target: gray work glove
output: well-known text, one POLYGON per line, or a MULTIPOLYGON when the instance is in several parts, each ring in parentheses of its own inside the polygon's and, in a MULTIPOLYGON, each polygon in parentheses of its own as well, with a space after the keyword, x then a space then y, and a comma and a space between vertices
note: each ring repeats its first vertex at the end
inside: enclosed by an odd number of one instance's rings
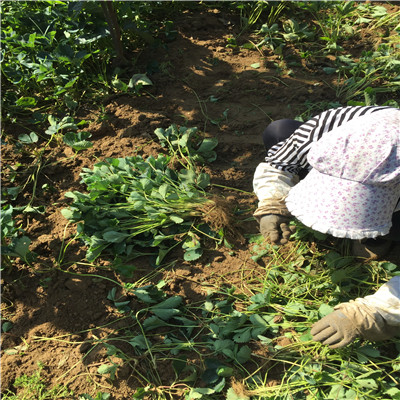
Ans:
POLYGON ((259 222, 260 226, 260 231, 265 238, 269 238, 273 244, 283 244, 287 243, 290 236, 295 230, 295 226, 289 226, 290 218, 285 216, 272 214, 262 215, 259 222))
POLYGON ((343 303, 336 307, 336 310, 323 318, 312 326, 311 333, 314 341, 319 341, 333 349, 344 347, 352 342, 355 338, 360 337, 373 341, 379 341, 391 338, 396 334, 399 328, 387 325, 382 316, 378 313, 373 311, 368 307, 363 304, 356 301, 352 301, 348 303, 343 303))
POLYGON ((337 310, 332 313, 324 317, 312 326, 311 333, 314 341, 319 341, 333 349, 343 347, 349 344, 360 335, 354 323, 340 310, 337 310))

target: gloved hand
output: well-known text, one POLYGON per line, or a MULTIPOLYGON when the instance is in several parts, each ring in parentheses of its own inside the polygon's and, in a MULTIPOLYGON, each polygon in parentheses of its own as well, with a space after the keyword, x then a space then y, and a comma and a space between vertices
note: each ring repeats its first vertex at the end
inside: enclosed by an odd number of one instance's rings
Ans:
POLYGON ((260 231, 265 238, 269 238, 273 244, 283 244, 287 243, 290 236, 295 230, 295 226, 289 226, 290 218, 280 215, 270 214, 261 216, 259 224, 260 224, 260 231))
POLYGON ((339 310, 337 310, 332 313, 324 317, 312 326, 311 333, 314 341, 319 341, 333 349, 343 347, 349 344, 360 335, 353 321, 350 320, 344 313, 339 310))
POLYGON ((322 342, 324 344, 329 345, 332 349, 344 347, 352 342, 355 338, 360 337, 368 340, 375 341, 385 340, 395 336, 399 328, 387 325, 382 316, 356 300, 341 304, 336 307, 334 312, 324 317, 312 326, 311 333, 313 340, 322 342))

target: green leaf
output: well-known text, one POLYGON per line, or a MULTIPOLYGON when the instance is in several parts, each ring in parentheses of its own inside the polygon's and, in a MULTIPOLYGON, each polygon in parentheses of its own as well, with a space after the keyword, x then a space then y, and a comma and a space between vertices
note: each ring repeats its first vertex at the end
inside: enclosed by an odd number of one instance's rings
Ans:
POLYGON ((156 305, 149 308, 155 315, 163 320, 167 320, 176 315, 180 314, 180 310, 179 310, 175 307, 178 307, 182 302, 182 297, 180 296, 175 296, 167 299, 156 305))
POLYGON ((192 400, 199 399, 203 398, 203 395, 207 395, 215 393, 215 391, 214 389, 206 388, 192 388, 188 395, 187 396, 188 399, 192 400))
POLYGON ((161 128, 156 128, 154 132, 158 139, 159 139, 162 146, 166 146, 165 145, 167 142, 167 135, 165 130, 161 128))
POLYGON ((381 355, 379 350, 371 346, 365 346, 358 348, 356 352, 357 356, 357 357, 360 363, 364 363, 368 362, 372 359, 377 358, 381 355))
POLYGON ((225 340, 217 339, 213 344, 215 351, 220 352, 227 349, 233 349, 234 347, 234 343, 232 340, 228 339, 223 339, 225 340))
POLYGON ((15 238, 9 246, 1 248, 3 254, 5 255, 17 257, 22 257, 24 260, 29 253, 29 248, 31 241, 28 237, 24 236, 22 236, 18 238, 15 238))
POLYGON ((70 208, 66 208, 61 210, 61 215, 62 213, 63 217, 69 220, 76 222, 80 220, 81 218, 81 212, 78 211, 70 208))
POLYGON ((18 136, 18 138, 21 143, 28 144, 32 144, 37 142, 39 138, 38 139, 38 135, 34 132, 32 132, 28 135, 29 134, 22 134, 18 136))
POLYGON ((130 235, 125 233, 114 231, 110 230, 112 231, 108 231, 103 234, 103 239, 111 243, 120 243, 122 242, 129 237, 130 237, 130 235))
POLYGON ((204 251, 200 248, 193 248, 195 249, 190 249, 185 251, 184 256, 184 260, 187 261, 194 261, 198 259, 202 256, 203 252, 204 251))
POLYGON ((331 275, 331 279, 332 283, 337 284, 348 278, 348 274, 346 270, 347 269, 340 269, 333 271, 331 275))
POLYGON ((170 191, 171 187, 171 185, 167 183, 163 183, 158 189, 158 192, 163 196, 161 197, 166 198, 169 191, 170 191))
POLYGON ((177 358, 173 360, 172 365, 176 376, 178 376, 184 371, 187 366, 187 364, 186 359, 183 359, 177 358))
POLYGON ((21 190, 21 186, 14 186, 16 187, 6 188, 7 195, 13 200, 17 200, 16 199, 21 190))
POLYGON ((250 400, 250 399, 247 395, 243 395, 243 394, 238 395, 233 388, 229 388, 226 395, 226 400, 250 400))
POLYGON ((378 389, 378 385, 376 381, 373 379, 357 379, 354 381, 358 384, 357 385, 363 388, 370 389, 374 389, 374 390, 378 389))
POLYGON ((182 302, 182 297, 180 296, 173 296, 161 302, 155 306, 150 307, 153 308, 162 308, 167 309, 175 307, 178 307, 182 302))
POLYGON ((392 397, 393 400, 400 400, 400 390, 394 387, 385 391, 385 395, 386 394, 392 397))
POLYGON ((263 293, 259 293, 251 297, 250 300, 253 304, 251 304, 248 308, 249 311, 257 309, 269 305, 271 297, 271 291, 270 289, 266 289, 263 293))
POLYGON ((156 286, 152 285, 148 285, 134 290, 134 294, 143 302, 150 304, 158 303, 163 299, 164 295, 163 291, 161 290, 156 286))
POLYGON ((343 268, 349 265, 353 262, 353 257, 344 257, 339 254, 339 253, 332 251, 331 250, 324 258, 328 267, 333 268, 343 268))
POLYGON ((257 314, 252 314, 254 315, 250 315, 249 319, 254 326, 257 327, 263 327, 267 328, 269 325, 264 318, 257 314))
POLYGON ((147 350, 149 345, 150 346, 152 345, 150 341, 146 341, 145 337, 143 335, 139 335, 129 340, 129 345, 130 343, 133 347, 138 348, 142 350, 147 350))
POLYGON ((225 366, 222 366, 217 369, 217 375, 223 377, 228 377, 232 376, 234 371, 233 368, 225 366))
POLYGON ((2 332, 8 332, 12 329, 13 325, 10 321, 5 321, 4 323, 3 321, 1 328, 2 332))
POLYGON ((26 213, 36 213, 43 214, 46 210, 45 211, 45 206, 40 206, 34 207, 30 205, 28 205, 24 208, 23 212, 26 213))
POLYGON ((174 223, 178 224, 182 224, 180 223, 184 222, 184 219, 176 215, 172 215, 169 217, 174 223))
POLYGON ((128 86, 130 88, 132 88, 139 84, 143 86, 149 86, 153 85, 152 81, 150 80, 146 74, 134 74, 130 80, 128 86))
POLYGON ((307 333, 302 334, 299 338, 301 342, 307 342, 312 340, 312 336, 310 332, 305 332, 307 333))
POLYGON ((221 380, 221 376, 219 376, 217 372, 220 368, 225 366, 219 360, 215 359, 211 359, 207 358, 205 361, 206 367, 206 369, 202 375, 201 378, 207 385, 207 386, 211 386, 211 385, 216 383, 221 380))
POLYGON ((37 102, 33 97, 21 97, 16 101, 16 105, 21 107, 30 108, 36 106, 37 102))
POLYGON ((218 144, 218 139, 214 138, 205 138, 197 150, 197 152, 203 153, 212 151, 218 144))
POLYGON ((77 130, 78 128, 73 118, 69 116, 67 116, 62 119, 59 124, 59 129, 64 129, 62 130, 68 129, 77 130))
POLYGON ((328 67, 324 67, 323 70, 326 74, 330 75, 336 73, 337 69, 336 68, 328 67))
POLYGON ((326 304, 323 304, 319 307, 318 312, 321 318, 333 312, 334 310, 334 308, 326 304))
POLYGON ((112 80, 112 82, 111 83, 113 87, 119 91, 123 92, 127 92, 128 90, 128 85, 126 84, 116 77, 112 80))
POLYGON ((243 345, 240 349, 236 354, 236 360, 240 363, 242 364, 248 361, 251 357, 251 350, 246 344, 244 347, 243 345))
POLYGON ((238 343, 245 343, 250 341, 252 337, 252 328, 250 327, 246 327, 234 332, 238 332, 233 336, 233 340, 238 343))
POLYGON ((210 176, 206 173, 200 173, 197 178, 197 186, 203 189, 209 186, 210 184, 210 176))
POLYGON ((213 388, 213 390, 217 393, 221 392, 224 388, 226 383, 226 381, 224 377, 221 378, 223 379, 221 379, 217 382, 213 388))
POLYGON ((158 317, 165 321, 169 320, 171 318, 176 315, 178 315, 181 313, 180 310, 176 309, 162 309, 154 308, 156 309, 152 309, 153 313, 158 317))
POLYGON ((390 262, 383 262, 381 265, 381 267, 385 269, 387 271, 392 272, 398 269, 399 267, 397 265, 390 262))
POLYGON ((112 364, 104 364, 100 366, 99 366, 97 370, 98 373, 101 374, 110 374, 110 378, 113 380, 115 378, 115 374, 118 367, 118 365, 112 364))
POLYGON ((155 263, 156 265, 160 265, 164 259, 166 255, 170 252, 173 247, 168 248, 164 248, 160 247, 159 248, 155 263))
POLYGON ((252 66, 251 67, 255 69, 261 68, 260 67, 260 63, 254 63, 250 65, 252 66))
POLYGON ((78 102, 74 100, 70 94, 65 94, 64 99, 66 106, 71 110, 75 110, 77 108, 78 104, 78 102))
POLYGON ((64 143, 71 147, 75 150, 78 151, 82 150, 87 149, 93 146, 93 143, 87 140, 85 140, 91 136, 92 135, 88 132, 80 131, 82 132, 68 132, 63 135, 63 139, 64 143))
POLYGON ((154 316, 147 318, 143 323, 143 327, 146 331, 147 330, 157 329, 161 327, 168 326, 168 324, 161 319, 156 316, 154 316))

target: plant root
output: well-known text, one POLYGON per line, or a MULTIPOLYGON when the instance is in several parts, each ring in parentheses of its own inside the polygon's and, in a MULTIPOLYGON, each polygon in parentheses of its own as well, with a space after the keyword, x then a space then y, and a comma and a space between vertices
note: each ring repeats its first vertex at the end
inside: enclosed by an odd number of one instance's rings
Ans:
POLYGON ((219 197, 213 196, 205 203, 199 206, 198 210, 201 214, 201 219, 211 227, 216 232, 220 231, 222 228, 228 241, 238 242, 242 244, 244 243, 244 237, 239 231, 236 226, 236 222, 233 215, 233 205, 225 199, 219 197))

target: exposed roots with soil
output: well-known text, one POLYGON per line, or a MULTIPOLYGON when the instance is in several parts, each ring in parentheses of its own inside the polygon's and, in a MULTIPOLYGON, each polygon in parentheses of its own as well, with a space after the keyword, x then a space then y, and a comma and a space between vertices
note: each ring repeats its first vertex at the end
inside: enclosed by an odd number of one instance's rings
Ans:
POLYGON ((222 229, 228 240, 232 240, 236 242, 243 243, 244 239, 235 220, 233 212, 234 206, 228 200, 213 195, 205 204, 201 205, 198 209, 201 213, 201 219, 205 222, 216 232, 220 231, 222 229))

